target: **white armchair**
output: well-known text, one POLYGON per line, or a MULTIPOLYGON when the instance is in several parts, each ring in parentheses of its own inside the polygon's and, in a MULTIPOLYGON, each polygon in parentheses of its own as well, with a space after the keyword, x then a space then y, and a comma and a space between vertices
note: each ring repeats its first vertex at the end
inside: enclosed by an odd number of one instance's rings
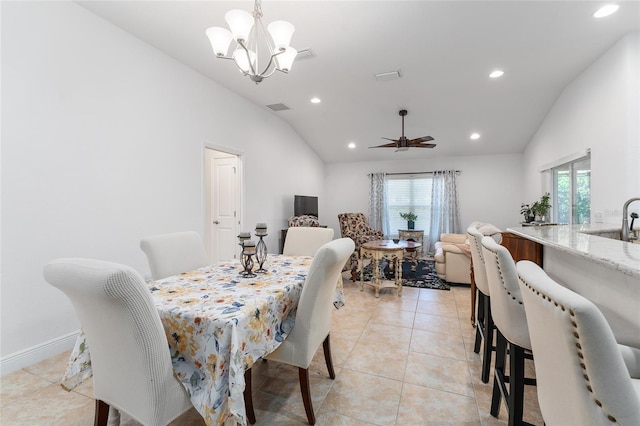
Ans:
POLYGON ((440 241, 435 243, 435 266, 438 276, 442 279, 449 282, 466 284, 470 284, 470 271, 471 253, 467 250, 463 250, 462 246, 466 244, 467 237, 466 234, 441 234, 440 241))

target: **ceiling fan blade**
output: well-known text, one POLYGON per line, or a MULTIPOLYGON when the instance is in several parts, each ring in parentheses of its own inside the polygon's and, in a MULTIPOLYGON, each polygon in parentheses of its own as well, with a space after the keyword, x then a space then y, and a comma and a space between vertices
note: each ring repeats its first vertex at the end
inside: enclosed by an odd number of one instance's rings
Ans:
POLYGON ((408 146, 412 148, 432 148, 436 147, 436 144, 412 144, 408 146))
POLYGON ((382 137, 382 139, 393 141, 397 143, 400 141, 397 139, 385 138, 387 137, 382 137))
POLYGON ((412 139, 408 142, 410 143, 423 142, 433 141, 434 139, 433 137, 429 136, 424 136, 424 137, 412 139))
POLYGON ((374 148, 389 147, 396 148, 398 144, 394 142, 395 143, 390 143, 377 146, 369 147, 370 148, 374 148))

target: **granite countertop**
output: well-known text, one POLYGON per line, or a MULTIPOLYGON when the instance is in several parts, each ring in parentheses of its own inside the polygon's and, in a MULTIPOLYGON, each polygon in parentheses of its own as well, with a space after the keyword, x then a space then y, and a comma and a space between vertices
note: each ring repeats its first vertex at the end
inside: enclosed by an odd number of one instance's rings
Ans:
POLYGON ((590 234, 594 232, 619 232, 621 228, 611 224, 599 224, 540 226, 521 226, 508 228, 507 231, 544 245, 572 255, 578 256, 633 277, 640 279, 640 245, 590 234))

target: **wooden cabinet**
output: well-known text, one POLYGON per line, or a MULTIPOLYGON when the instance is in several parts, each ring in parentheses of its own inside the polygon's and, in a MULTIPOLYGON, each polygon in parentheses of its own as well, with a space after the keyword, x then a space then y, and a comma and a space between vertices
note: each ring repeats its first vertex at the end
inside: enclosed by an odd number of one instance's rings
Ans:
POLYGON ((502 245, 507 248, 516 262, 523 260, 529 260, 537 264, 542 268, 543 258, 543 245, 509 232, 504 232, 502 235, 502 245))

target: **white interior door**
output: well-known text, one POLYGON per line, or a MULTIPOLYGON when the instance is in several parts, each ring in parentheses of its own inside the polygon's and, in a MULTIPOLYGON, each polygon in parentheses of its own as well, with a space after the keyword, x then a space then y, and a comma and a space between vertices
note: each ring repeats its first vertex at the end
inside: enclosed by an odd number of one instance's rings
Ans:
POLYGON ((240 221, 240 187, 239 158, 234 155, 218 151, 207 149, 206 161, 208 181, 204 189, 209 192, 205 198, 208 200, 208 245, 213 262, 228 260, 237 257, 238 251, 237 237, 240 221))

